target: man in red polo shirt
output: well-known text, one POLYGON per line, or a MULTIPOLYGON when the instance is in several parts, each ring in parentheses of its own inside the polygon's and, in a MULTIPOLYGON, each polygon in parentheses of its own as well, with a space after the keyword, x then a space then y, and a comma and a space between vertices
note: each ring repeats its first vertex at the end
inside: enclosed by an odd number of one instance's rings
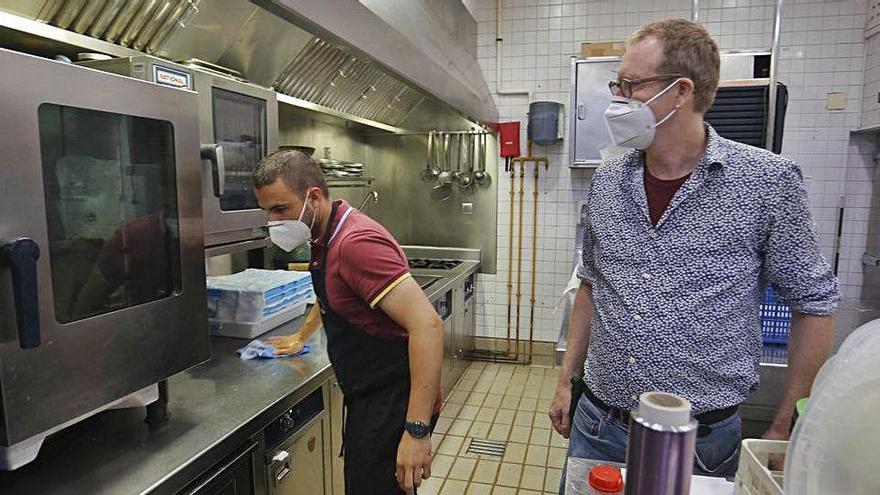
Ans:
POLYGON ((344 396, 347 411, 344 429, 345 482, 347 495, 411 493, 429 476, 432 455, 430 433, 433 421, 439 411, 439 387, 442 362, 443 326, 439 316, 409 272, 406 257, 399 245, 387 230, 343 201, 331 201, 321 168, 310 156, 297 151, 279 151, 263 159, 254 173, 254 187, 260 206, 269 213, 270 233, 275 243, 288 250, 310 241, 312 250, 310 269, 318 302, 298 336, 283 343, 289 348, 299 347, 322 321, 328 341, 327 351, 344 396))

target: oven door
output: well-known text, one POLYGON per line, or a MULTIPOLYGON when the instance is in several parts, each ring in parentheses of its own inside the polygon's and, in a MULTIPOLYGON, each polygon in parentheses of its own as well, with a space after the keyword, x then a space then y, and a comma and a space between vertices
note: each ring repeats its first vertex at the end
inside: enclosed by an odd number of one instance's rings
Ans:
POLYGON ((203 210, 206 246, 267 237, 267 216, 259 207, 252 188, 252 173, 261 159, 277 149, 278 133, 278 115, 276 93, 270 90, 194 68, 195 89, 199 92, 200 137, 203 153, 203 210))
POLYGON ((4 113, 0 161, 0 346, 0 449, 28 440, 32 444, 46 434, 85 417, 119 399, 209 358, 198 152, 198 101, 195 93, 0 49, 0 105, 4 113))

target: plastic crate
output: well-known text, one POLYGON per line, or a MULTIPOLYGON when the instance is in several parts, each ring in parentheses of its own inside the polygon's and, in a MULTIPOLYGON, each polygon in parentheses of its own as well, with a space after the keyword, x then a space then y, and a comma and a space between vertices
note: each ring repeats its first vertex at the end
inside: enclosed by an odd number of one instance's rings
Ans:
POLYGON ((782 441, 755 439, 747 439, 742 441, 738 468, 735 478, 735 495, 783 495, 783 473, 779 471, 771 471, 767 468, 769 456, 773 454, 785 454, 789 441, 782 441))
POLYGON ((791 323, 791 311, 789 307, 782 303, 772 286, 768 285, 765 291, 764 301, 760 306, 762 337, 764 343, 787 344, 791 323))

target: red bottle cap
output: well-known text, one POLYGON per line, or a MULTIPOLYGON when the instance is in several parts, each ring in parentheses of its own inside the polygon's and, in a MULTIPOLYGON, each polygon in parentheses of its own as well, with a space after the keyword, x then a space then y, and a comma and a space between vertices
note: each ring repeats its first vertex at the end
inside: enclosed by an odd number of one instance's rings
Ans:
POLYGON ((623 489, 624 482, 619 468, 606 465, 597 465, 592 468, 589 474, 589 484, 593 489, 601 492, 612 493, 618 492, 623 489))

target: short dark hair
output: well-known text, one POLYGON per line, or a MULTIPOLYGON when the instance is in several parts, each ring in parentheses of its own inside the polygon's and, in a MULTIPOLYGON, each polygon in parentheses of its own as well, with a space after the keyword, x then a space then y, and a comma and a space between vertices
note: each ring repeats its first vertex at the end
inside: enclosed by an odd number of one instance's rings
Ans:
POLYGON ((271 153, 261 160, 251 176, 255 189, 274 184, 280 177, 291 191, 300 195, 305 195, 306 191, 313 187, 318 187, 326 199, 330 194, 322 170, 316 160, 301 151, 293 150, 282 150, 271 153))

